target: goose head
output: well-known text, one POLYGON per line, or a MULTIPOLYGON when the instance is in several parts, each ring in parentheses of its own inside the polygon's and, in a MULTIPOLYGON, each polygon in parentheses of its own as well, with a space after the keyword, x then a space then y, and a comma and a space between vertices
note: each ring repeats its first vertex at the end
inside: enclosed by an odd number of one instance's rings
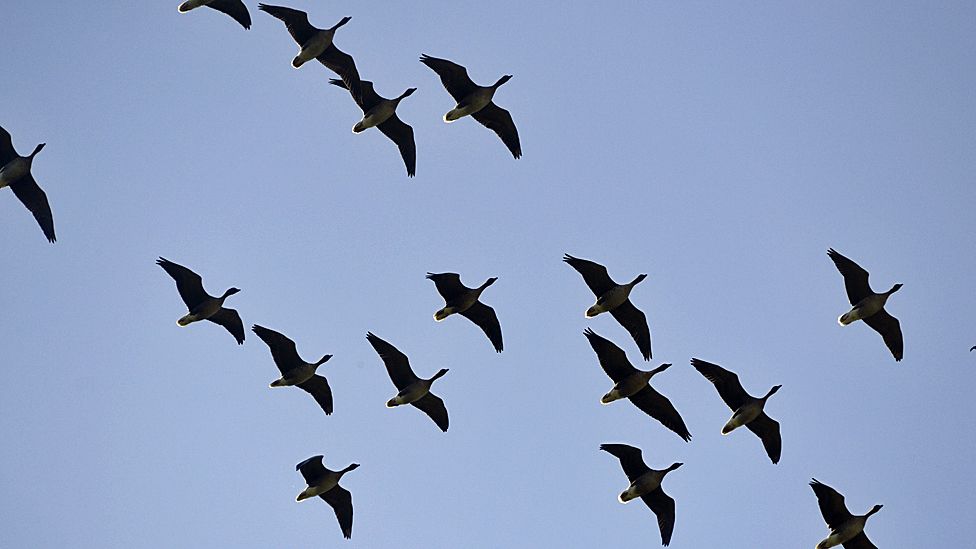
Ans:
POLYGON ((445 368, 440 370, 429 379, 429 382, 433 382, 447 373, 450 370, 445 368))
POLYGON ((414 93, 417 89, 418 88, 408 88, 407 90, 402 93, 399 97, 397 97, 395 101, 399 102, 401 100, 409 96, 414 93))
POLYGON ((496 277, 491 277, 486 280, 478 289, 479 293, 485 289, 489 286, 496 282, 498 278, 496 277))
POLYGON ((332 356, 333 355, 327 354, 322 357, 319 361, 313 364, 313 367, 317 368, 318 367, 329 360, 332 356))
POLYGON ((340 27, 344 25, 350 21, 352 17, 348 16, 345 16, 347 17, 344 17, 337 23, 332 27, 329 30, 333 32, 340 27))
POLYGON ((877 504, 865 515, 865 519, 876 513, 882 509, 883 505, 881 504, 877 504))
POLYGON ((683 463, 681 462, 675 462, 670 466, 666 469, 663 471, 666 473, 674 470, 677 469, 683 465, 683 463))
POLYGON ((221 299, 225 299, 231 295, 235 294, 241 291, 240 289, 232 287, 225 291, 221 298, 221 299))
POLYGON ((491 86, 492 88, 496 89, 508 81, 512 78, 512 75, 504 75, 498 79, 498 81, 491 86))
POLYGON ((627 285, 631 287, 631 288, 645 279, 648 276, 645 274, 640 274, 632 281, 628 284, 627 285))
POLYGON ((339 472, 340 476, 361 466, 357 463, 353 463, 348 466, 339 472))
POLYGON ((775 393, 783 386, 781 385, 776 385, 771 388, 768 392, 762 399, 762 400, 766 400, 775 393))
POLYGON ((899 283, 898 284, 894 284, 891 289, 887 292, 885 292, 889 295, 890 295, 900 290, 903 285, 903 284, 899 283))

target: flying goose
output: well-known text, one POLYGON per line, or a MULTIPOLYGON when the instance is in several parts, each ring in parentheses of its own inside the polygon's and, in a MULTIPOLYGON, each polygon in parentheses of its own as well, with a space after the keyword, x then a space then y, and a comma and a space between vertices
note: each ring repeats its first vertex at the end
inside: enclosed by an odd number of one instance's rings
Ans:
POLYGON ((456 273, 428 273, 425 277, 433 281, 439 294, 445 299, 446 305, 434 314, 434 319, 439 322, 451 315, 457 313, 467 318, 482 329, 491 342, 497 353, 503 352, 503 343, 500 325, 495 312, 492 308, 479 301, 480 295, 485 289, 496 281, 497 277, 488 278, 479 288, 469 288, 460 283, 460 275, 456 273))
POLYGON ((38 144, 30 155, 21 158, 13 148, 11 135, 2 127, 0 127, 0 189, 9 186, 15 195, 32 214, 41 228, 48 241, 52 243, 56 241, 53 218, 46 194, 37 184, 30 171, 34 157, 43 149, 45 143, 38 144))
MULTIPOLYGON (((392 99, 383 98, 376 93, 372 82, 367 80, 361 80, 361 100, 355 101, 364 113, 364 118, 351 129, 355 133, 360 133, 371 127, 376 127, 397 145, 410 177, 415 176, 416 156, 416 149, 412 127, 400 120, 395 111, 400 101, 415 92, 417 88, 409 88, 396 98, 392 99)), ((349 90, 342 80, 330 79, 331 84, 349 90)))
POLYGON ((846 290, 853 309, 839 317, 838 321, 843 327, 860 319, 882 336, 885 343, 897 362, 903 358, 903 339, 899 321, 884 310, 884 306, 890 295, 899 290, 903 284, 895 284, 886 292, 880 294, 872 292, 868 280, 870 274, 854 262, 831 248, 826 252, 844 278, 846 290))
POLYGON ((248 11, 242 0, 187 0, 179 6, 178 11, 184 13, 202 6, 206 6, 224 13, 230 16, 234 19, 246 29, 249 29, 251 25, 251 19, 248 11))
POLYGON ((366 338, 383 361, 391 380, 399 391, 397 395, 387 402, 387 407, 393 407, 406 404, 411 404, 429 416, 442 431, 447 432, 449 424, 448 413, 443 401, 429 390, 433 382, 448 372, 448 369, 442 369, 429 379, 418 378, 413 372, 405 355, 389 343, 369 332, 366 338))
POLYGON ((628 284, 618 284, 610 278, 606 267, 591 261, 574 257, 567 254, 562 259, 581 274, 586 284, 597 297, 596 303, 586 311, 585 316, 590 318, 607 311, 630 333, 642 354, 645 361, 649 361, 652 356, 650 333, 644 313, 635 307, 628 298, 634 286, 646 278, 647 274, 641 274, 628 284))
POLYGON ((492 98, 498 88, 513 77, 505 74, 490 86, 478 86, 469 78, 466 68, 450 61, 433 57, 423 54, 419 60, 436 72, 445 88, 457 102, 456 107, 444 115, 444 121, 449 123, 469 114, 481 124, 494 131, 501 139, 516 159, 520 158, 522 154, 517 130, 509 112, 493 103, 492 98))
POLYGON ((176 281, 178 291, 190 312, 177 321, 178 326, 186 326, 191 323, 203 320, 208 320, 222 326, 233 335, 239 344, 243 344, 245 337, 245 333, 242 321, 237 311, 233 309, 223 307, 224 300, 229 296, 241 291, 237 288, 228 288, 221 297, 214 297, 205 292, 200 276, 187 268, 161 257, 155 263, 161 267, 176 281))
POLYGON ((845 504, 844 497, 834 489, 814 479, 809 483, 817 497, 822 516, 830 529, 830 535, 816 545, 816 549, 827 549, 841 544, 846 549, 878 549, 875 545, 869 540, 863 531, 867 519, 881 509, 882 505, 876 505, 865 515, 857 516, 850 513, 845 504))
POLYGON ((324 467, 322 454, 307 459, 296 466, 296 470, 301 472, 308 485, 297 497, 295 501, 301 501, 312 497, 319 496, 333 508, 340 527, 346 540, 351 538, 353 517, 352 497, 349 491, 338 485, 340 480, 344 474, 359 467, 358 463, 352 463, 344 469, 337 471, 333 471, 324 467))
POLYGON ((714 385, 723 401, 733 410, 733 415, 721 430, 723 436, 744 425, 760 438, 771 461, 775 464, 780 461, 782 444, 779 423, 769 417, 763 410, 768 398, 780 389, 781 385, 773 386, 764 397, 757 398, 751 397, 743 388, 736 374, 717 365, 693 357, 690 362, 700 373, 714 385))
POLYGON ((316 369, 330 359, 333 355, 324 355, 318 362, 308 363, 301 359, 297 351, 295 342, 289 338, 278 332, 258 325, 252 325, 252 331, 267 344, 270 349, 274 362, 283 375, 271 383, 269 387, 296 386, 312 395, 327 416, 333 412, 333 397, 330 387, 326 378, 316 374, 316 369))
POLYGON ((644 502, 656 515, 661 535, 663 546, 668 546, 673 533, 675 518, 675 501, 663 491, 661 484, 666 474, 682 466, 681 462, 676 462, 664 470, 655 470, 648 467, 642 458, 642 451, 638 448, 624 444, 601 444, 600 449, 609 453, 619 459, 621 466, 630 483, 629 487, 617 497, 621 503, 626 503, 631 500, 640 497, 644 502))
POLYGON ((606 404, 626 397, 638 408, 661 423, 684 440, 689 441, 691 436, 683 420, 671 402, 649 385, 650 379, 655 375, 669 368, 671 364, 664 364, 650 371, 642 371, 637 369, 629 362, 624 351, 613 343, 587 328, 584 333, 598 357, 601 366, 606 373, 615 383, 611 391, 602 397, 601 403, 606 404))
POLYGON ((360 77, 352 57, 338 49, 333 41, 336 30, 350 21, 351 17, 344 17, 330 29, 319 29, 310 25, 306 12, 286 7, 263 4, 259 4, 258 9, 269 14, 285 23, 288 31, 301 48, 299 54, 292 60, 292 66, 298 68, 311 59, 317 59, 328 68, 339 75, 358 103, 361 94, 360 77))

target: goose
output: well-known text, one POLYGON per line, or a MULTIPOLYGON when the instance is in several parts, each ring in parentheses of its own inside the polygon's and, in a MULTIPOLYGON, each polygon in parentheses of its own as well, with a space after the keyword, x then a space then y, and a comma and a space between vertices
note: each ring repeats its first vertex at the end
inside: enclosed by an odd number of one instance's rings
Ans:
POLYGON ((749 395, 743 388, 736 374, 717 365, 692 357, 691 362, 692 366, 714 385, 723 401, 733 410, 733 415, 720 431, 725 435, 744 425, 761 439, 767 454, 774 465, 780 461, 782 446, 779 423, 765 414, 764 407, 767 399, 780 389, 781 385, 773 386, 764 397, 756 398, 749 395))
POLYGON ((868 538, 863 531, 868 518, 879 511, 884 506, 879 504, 874 506, 869 512, 864 515, 857 516, 850 513, 845 504, 844 497, 834 489, 814 479, 809 483, 817 497, 822 516, 830 529, 830 535, 816 545, 816 549, 826 549, 840 545, 847 549, 878 549, 868 538))
POLYGON ((651 469, 644 463, 641 449, 625 444, 601 444, 600 449, 609 453, 619 459, 621 466, 630 483, 629 487, 617 497, 619 502, 624 503, 640 497, 649 508, 653 511, 657 518, 663 546, 668 546, 674 530, 675 514, 675 501, 663 491, 661 484, 666 474, 682 466, 684 463, 676 462, 664 470, 657 470, 651 469))
POLYGON ((601 366, 605 372, 614 382, 613 388, 601 398, 601 403, 605 405, 620 399, 627 398, 640 410, 657 420, 663 425, 674 432, 685 441, 690 441, 691 436, 682 418, 669 399, 656 391, 649 383, 653 376, 668 369, 671 365, 666 363, 650 371, 642 371, 635 368, 627 358, 623 350, 610 341, 598 335, 590 329, 585 329, 584 334, 598 357, 601 366))
POLYGON ((426 278, 434 282, 437 290, 446 302, 443 308, 434 313, 434 319, 439 322, 454 314, 459 314, 467 318, 482 329, 489 339, 497 353, 501 353, 503 349, 503 343, 500 325, 495 312, 493 308, 479 301, 480 296, 485 289, 496 281, 498 277, 492 277, 488 279, 480 286, 476 288, 469 288, 460 283, 460 275, 456 273, 432 273, 428 272, 426 278))
POLYGON ((224 13, 230 16, 240 24, 247 30, 251 25, 251 17, 244 3, 240 0, 187 0, 178 7, 178 12, 185 13, 202 6, 206 6, 224 13))
POLYGON ((37 184, 30 171, 34 157, 45 147, 45 143, 38 144, 30 155, 23 157, 19 156, 13 147, 11 135, 4 128, 0 126, 0 189, 9 186, 14 194, 33 215, 49 242, 54 243, 56 238, 52 213, 46 194, 37 184))
POLYGON ((513 75, 504 75, 491 86, 478 86, 469 78, 466 68, 448 60, 433 57, 423 54, 419 60, 438 74, 444 87, 457 102, 456 107, 443 116, 444 122, 449 123, 470 114, 477 121, 497 134, 517 160, 522 154, 517 129, 509 112, 493 103, 492 99, 498 87, 510 80, 513 75))
POLYGON ((245 333, 242 321, 237 311, 233 309, 223 307, 224 300, 229 296, 241 291, 237 288, 228 288, 221 297, 212 297, 203 289, 201 277, 190 269, 160 257, 155 263, 161 267, 176 281, 178 291, 190 312, 176 322, 181 327, 197 321, 208 320, 222 326, 231 333, 239 344, 243 344, 245 337, 245 333))
POLYGON ((650 333, 644 313, 635 307, 628 298, 635 285, 644 280, 647 275, 641 274, 628 284, 618 284, 610 278, 606 267, 597 263, 565 254, 563 260, 580 273, 587 285, 597 297, 596 303, 584 313, 588 319, 608 311, 631 335, 642 354, 645 361, 649 361, 652 356, 650 333))
POLYGON ((351 493, 338 484, 343 475, 359 467, 356 462, 339 471, 333 471, 324 467, 322 455, 317 455, 303 461, 296 466, 296 470, 301 472, 308 486, 297 496, 296 501, 300 501, 317 496, 323 499, 333 508, 344 538, 350 539, 352 534, 353 510, 351 493))
POLYGON ((333 355, 325 355, 318 361, 314 363, 308 363, 301 359, 297 351, 295 342, 289 338, 278 332, 258 325, 253 325, 252 330, 258 337, 268 345, 275 363, 283 375, 271 383, 269 387, 296 386, 312 395, 327 416, 333 412, 333 397, 330 387, 326 378, 316 374, 316 369, 330 359, 333 355))
POLYGON ((361 97, 360 77, 352 57, 338 49, 333 41, 336 30, 350 21, 351 17, 344 17, 330 29, 320 29, 310 25, 306 12, 286 7, 263 4, 259 4, 257 8, 284 22, 289 32, 301 49, 292 62, 292 66, 297 69, 311 59, 317 59, 328 68, 339 75, 358 103, 361 97))
POLYGON ((407 356, 401 352, 389 343, 368 331, 367 339, 383 361, 391 379, 398 390, 398 394, 387 402, 387 407, 393 407, 406 404, 411 404, 429 416, 442 431, 447 432, 449 424, 448 413, 443 401, 429 390, 433 382, 447 373, 449 369, 442 369, 429 379, 422 379, 417 377, 410 367, 407 356))
MULTIPOLYGON (((413 130, 411 126, 403 122, 396 114, 396 109, 400 101, 415 92, 417 88, 409 88, 396 98, 392 99, 387 99, 380 96, 375 92, 372 81, 361 80, 361 99, 357 103, 364 113, 363 119, 351 128, 354 133, 360 133, 371 127, 376 127, 397 145, 407 170, 408 177, 414 177, 416 162, 416 149, 413 130)), ((349 90, 342 80, 330 79, 330 84, 349 90)))
POLYGON ((897 362, 903 359, 903 339, 899 321, 883 309, 890 295, 901 289, 902 284, 895 284, 886 292, 879 294, 872 291, 868 281, 869 273, 853 261, 831 248, 826 252, 843 277, 849 300, 853 308, 838 318, 838 322, 844 327, 860 319, 880 334, 897 362))

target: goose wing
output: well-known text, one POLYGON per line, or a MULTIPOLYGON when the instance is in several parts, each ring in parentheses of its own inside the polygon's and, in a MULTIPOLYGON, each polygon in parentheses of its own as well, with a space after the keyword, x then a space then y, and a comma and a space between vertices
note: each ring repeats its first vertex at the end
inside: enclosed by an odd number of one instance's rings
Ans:
POLYGON ((675 520, 675 501, 669 496, 659 487, 655 490, 641 496, 641 498, 648 507, 653 511, 657 518, 663 546, 668 546, 670 542, 673 532, 675 520))
POLYGON ((258 325, 253 325, 252 330, 259 338, 267 344, 271 352, 276 365, 283 375, 286 375, 292 370, 303 362, 297 352, 296 345, 294 341, 278 332, 258 325))
POLYGON ((863 530, 862 532, 842 544, 845 549, 879 549, 867 537, 863 530))
POLYGON ((476 120, 483 125, 496 133, 512 154, 515 159, 520 158, 522 154, 518 132, 510 113, 506 110, 496 105, 490 101, 486 106, 471 115, 476 120))
POLYGON ((310 39, 320 30, 310 24, 306 12, 286 7, 270 5, 259 3, 258 9, 267 13, 285 23, 288 31, 299 46, 303 46, 310 39))
POLYGON ((460 275, 457 273, 432 273, 428 272, 426 278, 433 281, 440 295, 444 298, 447 303, 469 292, 471 289, 464 286, 460 281, 460 275))
POLYGON ((305 460, 296 465, 296 470, 301 472, 308 485, 312 486, 318 484, 320 480, 327 472, 322 461, 324 456, 320 455, 316 455, 305 460))
POLYGON ((246 29, 249 29, 251 25, 251 17, 244 3, 240 0, 215 0, 206 5, 209 7, 224 13, 228 15, 234 19, 246 29))
POLYGON ((244 343, 245 337, 245 330, 241 319, 237 311, 233 309, 222 307, 218 312, 206 319, 224 327, 230 333, 234 336, 239 345, 244 343))
POLYGON ((385 121, 377 126, 379 130, 396 144, 399 150, 407 170, 408 177, 414 177, 416 165, 416 149, 413 128, 399 119, 395 112, 385 121))
POLYGON ((468 76, 466 68, 462 66, 445 59, 436 58, 423 54, 420 59, 421 62, 436 72, 440 78, 443 85, 453 98, 459 103, 479 87, 468 76))
POLYGON ((346 87, 358 103, 362 101, 362 89, 360 76, 352 57, 339 49, 333 43, 320 54, 317 58, 321 63, 334 72, 339 75, 346 87))
POLYGON ((12 136, 0 125, 0 168, 16 158, 19 158, 12 144, 12 136))
POLYGON ((443 400, 432 393, 429 392, 424 396, 411 404, 422 411, 430 417, 441 430, 445 432, 448 430, 449 422, 448 413, 443 400))
POLYGON ((747 428, 758 436, 761 440, 768 456, 774 465, 780 461, 782 443, 779 423, 768 416, 765 412, 761 412, 755 419, 745 425, 747 428))
POLYGON ((410 367, 407 356, 401 352, 389 343, 368 331, 367 339, 383 361, 386 367, 389 376, 398 390, 402 390, 406 387, 419 380, 410 367))
POLYGON ((28 173, 9 185, 15 195, 33 215, 49 242, 55 242, 56 238, 52 212, 45 192, 39 187, 31 174, 28 173))
POLYGON ((629 445, 616 443, 609 443, 607 444, 601 444, 600 449, 609 453, 619 459, 622 468, 629 481, 632 482, 636 479, 650 470, 642 458, 642 451, 638 448, 629 445))
POLYGON ((155 263, 161 267, 175 280, 180 295, 188 309, 192 309, 210 297, 203 289, 201 276, 189 269, 159 256, 155 263))
POLYGON ((652 356, 650 331, 647 323, 645 314, 633 305, 634 304, 628 299, 616 307, 608 312, 628 331, 636 343, 645 361, 649 361, 652 356))
POLYGON ((352 533, 353 513, 352 499, 349 491, 338 485, 319 496, 333 508, 340 527, 343 533, 344 538, 349 539, 352 533))
MULTIPOLYGON (((361 97, 356 102, 364 114, 384 99, 376 93, 372 82, 367 80, 360 80, 361 97)), ((329 83, 344 89, 348 91, 348 87, 343 80, 339 79, 330 78, 329 83)))
POLYGON ((890 350, 896 361, 900 361, 903 357, 903 338, 899 321, 882 308, 880 311, 869 317, 862 319, 865 323, 881 335, 886 345, 890 350))
POLYGON ((495 312, 493 308, 477 301, 469 308, 459 313, 470 320, 479 327, 480 327, 490 340, 496 352, 501 353, 503 350, 503 344, 501 328, 495 312))
POLYGON ((707 379, 713 383, 724 402, 734 411, 740 407, 750 398, 743 388, 736 374, 717 365, 695 358, 691 358, 691 364, 707 379))
POLYGON ((668 398, 664 396, 648 385, 628 398, 635 406, 658 421, 663 425, 677 434, 685 441, 690 441, 691 436, 681 416, 668 398))
POLYGON ((308 393, 315 399, 326 415, 331 415, 333 411, 333 397, 331 389, 326 378, 316 374, 309 379, 297 385, 300 388, 308 393))
POLYGON ((586 284, 597 297, 599 297, 618 285, 610 278, 606 267, 592 261, 578 258, 565 254, 562 260, 571 266, 581 274, 586 284))
POLYGON ((834 489, 820 482, 813 478, 809 484, 815 493, 823 517, 828 526, 832 529, 837 529, 853 517, 845 505, 845 498, 834 489))
POLYGON ((868 281, 869 277, 869 273, 853 261, 831 248, 827 251, 828 255, 844 278, 845 286, 851 305, 855 305, 864 298, 874 293, 871 289, 868 281))
POLYGON ((612 342, 587 328, 584 333, 593 349, 596 353, 601 366, 614 383, 618 383, 624 379, 637 372, 628 360, 624 351, 612 342))

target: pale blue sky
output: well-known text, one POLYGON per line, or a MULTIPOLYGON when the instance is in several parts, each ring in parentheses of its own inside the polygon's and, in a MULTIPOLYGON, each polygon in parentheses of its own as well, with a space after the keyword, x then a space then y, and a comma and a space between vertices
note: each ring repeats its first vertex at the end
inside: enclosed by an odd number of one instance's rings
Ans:
POLYGON ((867 525, 879 548, 966 547, 972 543, 976 409, 969 385, 976 363, 973 317, 976 85, 973 59, 976 13, 973 3, 608 3, 294 1, 321 28, 350 15, 336 42, 387 98, 417 86, 398 111, 417 133, 417 178, 408 179, 395 146, 377 131, 349 132, 362 114, 321 65, 289 66, 298 49, 282 25, 250 3, 252 30, 211 9, 182 14, 169 2, 0 2, 3 67, 0 119, 21 154, 46 141, 32 171, 50 198, 59 239, 51 246, 10 191, 0 191, 0 223, 4 245, 0 325, 6 380, 0 390, 0 547, 529 547, 660 546, 655 517, 639 502, 616 502, 627 482, 615 458, 597 450, 604 441, 640 446, 650 467, 685 462, 664 484, 678 505, 672 548, 812 547, 828 533, 807 482, 813 476, 841 491, 855 514, 885 504, 867 525), (647 273, 632 300, 647 313, 654 342, 652 365, 676 364, 653 383, 674 402, 695 438, 687 444, 627 403, 599 405, 610 384, 581 332, 588 326, 639 358, 635 344, 610 317, 583 318, 593 298, 578 274, 559 260, 564 252, 601 262, 618 281, 647 273), (249 332, 243 348, 214 324, 175 325, 185 311, 171 279, 153 262, 159 254, 198 271, 211 294, 239 286, 228 302, 245 319, 287 333, 307 360, 334 353, 323 369, 335 393, 335 414, 326 418, 306 393, 266 386, 278 375, 266 346, 249 332), (479 84, 515 75, 495 96, 519 127, 524 157, 514 161, 496 136, 472 120, 440 121, 454 104, 434 73, 417 61, 421 52, 459 62, 479 84), (753 395, 782 383, 766 410, 783 425, 783 458, 774 467, 751 432, 718 433, 730 414, 710 384, 687 364, 693 355, 734 370, 753 395), (887 306, 905 332, 905 359, 896 365, 879 336, 860 323, 841 329, 835 318, 848 309, 842 279, 824 252, 832 246, 870 271, 875 290, 905 283, 887 306), (395 390, 365 336, 368 329, 402 349, 420 376, 451 368, 434 387, 450 409, 451 429, 444 435, 418 410, 384 408, 395 390), (460 317, 436 324, 430 316, 443 304, 426 272, 458 271, 469 286, 500 278, 483 296, 501 319, 506 351, 497 356, 480 330, 460 317), (330 509, 320 500, 294 503, 304 484, 293 465, 320 452, 332 469, 362 463, 342 481, 356 505, 353 540, 344 541, 330 509))

